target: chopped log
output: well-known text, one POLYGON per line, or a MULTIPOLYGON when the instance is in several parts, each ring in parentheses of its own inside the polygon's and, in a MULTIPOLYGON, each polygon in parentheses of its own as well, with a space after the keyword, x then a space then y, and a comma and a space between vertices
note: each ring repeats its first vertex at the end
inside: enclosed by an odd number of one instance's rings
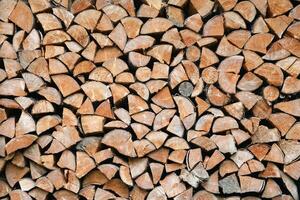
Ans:
POLYGON ((81 122, 82 128, 85 134, 87 134, 101 132, 103 131, 104 122, 105 118, 100 116, 92 115, 86 115, 81 118, 81 122))
POLYGON ((194 113, 195 112, 193 103, 188 99, 185 97, 181 96, 178 96, 174 97, 174 99, 177 105, 180 116, 180 117, 182 120, 188 116, 194 113))
POLYGON ((224 34, 224 21, 223 16, 216 16, 212 18, 204 25, 203 30, 203 35, 206 36, 211 36, 216 37, 225 35, 224 34))
POLYGON ((0 24, 0 33, 6 35, 13 35, 14 29, 14 25, 12 23, 8 23, 2 22, 0 24))
POLYGON ((57 29, 61 29, 62 27, 61 23, 54 15, 47 13, 39 13, 41 14, 37 14, 37 18, 38 20, 41 24, 44 30, 44 31, 48 31, 57 29))
POLYGON ((184 81, 187 81, 188 79, 187 74, 186 74, 184 69, 182 65, 179 65, 175 67, 170 74, 170 83, 171 89, 175 88, 178 84, 184 81))
POLYGON ((237 119, 242 119, 242 118, 244 115, 244 108, 242 103, 240 102, 235 102, 237 103, 232 103, 234 104, 227 105, 224 107, 225 109, 229 114, 237 119))
POLYGON ((212 169, 221 163, 225 158, 225 157, 220 151, 216 150, 215 150, 210 158, 208 158, 206 162, 207 162, 206 165, 206 170, 210 170, 212 169))
POLYGON ((277 35, 280 39, 282 36, 283 32, 287 29, 289 25, 292 21, 292 19, 284 15, 273 18, 268 18, 265 20, 266 22, 270 27, 277 35))
POLYGON ((122 24, 120 22, 112 31, 108 36, 121 50, 123 50, 126 44, 127 38, 127 36, 124 28, 122 24))
POLYGON ((290 94, 294 93, 299 92, 300 88, 300 84, 299 79, 295 79, 297 78, 290 76, 286 78, 283 85, 281 92, 282 92, 286 94, 290 94))
POLYGON ((254 178, 247 176, 239 176, 241 188, 242 193, 243 192, 257 192, 262 190, 264 186, 264 180, 254 178))
POLYGON ((17 1, 13 1, 5 0, 3 1, 1 1, 1 4, 0 8, 1 6, 0 18, 1 20, 6 22, 7 21, 9 16, 13 10, 15 6, 17 3, 17 1))
POLYGON ((211 128, 214 118, 214 116, 209 114, 205 115, 203 115, 203 116, 199 118, 195 126, 195 130, 206 131, 204 132, 209 132, 209 131, 211 128))
POLYGON ((234 74, 230 73, 219 73, 219 77, 218 82, 220 86, 221 89, 227 93, 231 94, 235 94, 236 92, 236 87, 239 76, 239 75, 234 74))
POLYGON ((299 123, 295 123, 290 129, 287 133, 286 136, 287 139, 292 139, 297 140, 299 137, 299 132, 298 134, 299 127, 299 123))
POLYGON ((269 117, 272 111, 271 107, 268 104, 265 100, 259 100, 255 105, 252 110, 254 116, 259 118, 261 119, 265 119, 269 117))
POLYGON ((24 96, 28 93, 25 92, 25 81, 23 79, 19 78, 15 78, 15 79, 6 80, 0 84, 0 94, 3 95, 23 96, 24 96))
POLYGON ((183 30, 182 31, 181 29, 180 34, 185 45, 189 47, 189 46, 194 45, 197 41, 201 39, 201 36, 198 34, 190 30, 186 29, 183 30))
POLYGON ((296 180, 299 178, 299 174, 297 170, 297 168, 299 165, 299 161, 297 161, 292 163, 288 165, 285 165, 284 168, 284 173, 288 174, 291 177, 296 180))
POLYGON ((289 17, 291 17, 295 19, 299 19, 299 6, 297 6, 291 10, 289 14, 289 17))
POLYGON ((137 12, 137 15, 138 17, 153 18, 157 17, 159 13, 159 12, 160 11, 155 8, 145 4, 142 4, 137 12))
POLYGON ((89 78, 91 80, 98 81, 106 83, 111 83, 113 82, 113 78, 111 73, 105 68, 96 68, 90 73, 89 78))
POLYGON ((300 197, 299 196, 298 192, 297 187, 290 177, 289 178, 286 174, 285 176, 285 173, 281 172, 282 179, 285 185, 293 197, 294 198, 296 199, 300 197))
POLYGON ((270 31, 268 26, 265 21, 262 17, 258 17, 260 18, 257 18, 254 22, 252 29, 252 33, 262 34, 264 33, 268 33, 270 31))
POLYGON ((219 172, 222 177, 226 175, 227 174, 234 173, 232 172, 237 172, 238 170, 238 168, 234 162, 230 160, 225 160, 225 162, 224 160, 220 166, 220 168, 219 172))
MULTIPOLYGON (((138 67, 146 66, 149 62, 150 60, 150 56, 148 56, 135 52, 130 52, 129 55, 129 61, 133 66, 138 67)), ((134 48, 136 48, 135 46, 134 48)))
POLYGON ((249 31, 241 30, 236 30, 232 32, 227 36, 227 39, 232 43, 239 48, 243 48, 243 47, 248 40, 251 36, 250 32, 249 31))
POLYGON ((240 2, 234 7, 234 11, 236 11, 241 14, 243 18, 247 20, 248 22, 252 22, 256 14, 256 10, 254 5, 249 1, 243 1, 245 2, 240 2))
POLYGON ((200 14, 196 14, 192 15, 185 19, 184 24, 186 27, 191 29, 196 32, 200 32, 199 31, 203 25, 203 22, 200 14))
POLYGON ((220 151, 220 152, 225 153, 230 153, 232 154, 236 152, 237 150, 235 144, 235 142, 233 136, 230 135, 220 136, 215 135, 210 138, 213 140, 213 141, 218 147, 220 151), (226 142, 226 146, 225 144, 226 142))
POLYGON ((155 146, 152 143, 145 139, 143 139, 139 141, 135 141, 134 143, 134 147, 136 151, 138 157, 142 157, 151 152, 155 150, 155 146))
POLYGON ((92 158, 89 157, 86 153, 82 152, 77 152, 76 155, 76 176, 79 178, 83 177, 86 174, 90 171, 95 167, 95 164, 92 158))
POLYGON ((169 6, 166 8, 167 14, 168 19, 174 23, 177 27, 183 27, 184 21, 184 15, 183 10, 174 6, 169 6))
POLYGON ((244 163, 253 158, 253 155, 247 150, 238 150, 235 154, 231 156, 231 160, 233 160, 238 167, 241 167, 243 163, 244 163))
POLYGON ((245 60, 244 67, 245 67, 247 71, 251 71, 251 70, 256 68, 263 63, 263 61, 261 57, 259 56, 254 52, 246 50, 245 51, 244 49, 243 54, 245 58, 245 60))
POLYGON ((21 179, 22 179, 23 176, 28 173, 29 169, 25 167, 26 168, 21 168, 14 165, 10 163, 9 162, 6 166, 5 171, 5 176, 9 185, 12 187, 21 179))
POLYGON ((141 188, 146 190, 150 190, 154 188, 154 186, 151 180, 149 173, 144 173, 135 180, 136 184, 141 188))
POLYGON ((166 142, 165 146, 173 149, 176 150, 188 149, 189 147, 189 145, 185 142, 187 141, 180 139, 182 138, 177 137, 173 137, 169 139, 166 142))
MULTIPOLYGON (((202 79, 201 78, 199 79, 198 80, 193 90, 191 95, 192 97, 196 97, 196 101, 198 105, 201 104, 201 102, 200 104, 198 100, 197 102, 197 96, 201 94, 203 91, 204 87, 204 83, 202 79)), ((198 107, 198 112, 200 113, 199 109, 200 107, 199 105, 198 107)), ((207 106, 204 106, 204 110, 206 107, 207 106)))
POLYGON ((229 11, 224 13, 225 25, 226 28, 235 29, 246 29, 246 25, 245 22, 241 16, 237 13, 233 11, 229 11))
POLYGON ((278 109, 286 113, 290 114, 294 116, 300 116, 300 110, 297 108, 299 108, 298 104, 300 103, 299 99, 295 99, 297 100, 293 100, 285 102, 278 103, 274 105, 274 108, 278 109))
POLYGON ((285 135, 292 126, 296 121, 296 119, 290 115, 283 113, 273 113, 275 114, 271 114, 269 118, 270 122, 280 131, 282 135, 285 135), (282 123, 283 120, 286 123, 282 123))
MULTIPOLYGON (((169 66, 165 64, 160 64, 162 63, 155 62, 153 66, 153 68, 151 72, 151 78, 154 79, 167 79, 168 77, 169 70, 169 66)), ((149 62, 150 58, 150 56, 148 60, 147 64, 149 62)))
POLYGON ((186 51, 186 55, 187 59, 194 62, 198 60, 200 57, 200 51, 197 47, 193 46, 189 46, 191 47, 188 47, 186 51))
POLYGON ((2 122, 0 126, 0 135, 1 135, 5 136, 9 138, 13 138, 15 134, 15 118, 11 117, 12 118, 9 118, 2 122))
POLYGON ((14 50, 12 45, 8 42, 6 40, 2 43, 4 44, 1 46, 0 52, 0 56, 1 58, 16 59, 17 57, 15 50, 14 50))
POLYGON ((299 146, 299 142, 291 140, 281 140, 279 143, 279 145, 283 152, 285 156, 284 159, 284 163, 288 164, 295 160, 299 155, 300 152, 299 151, 297 148, 299 146))
POLYGON ((217 56, 216 57, 215 53, 208 49, 207 48, 203 48, 202 51, 200 61, 200 68, 204 68, 210 66, 219 62, 219 60, 217 56))
POLYGON ((148 55, 156 59, 161 63, 171 64, 170 63, 172 51, 172 46, 170 45, 155 45, 154 47, 147 52, 147 56, 148 55))
POLYGON ((188 189, 182 193, 178 195, 173 199, 175 200, 179 200, 188 199, 192 198, 193 193, 193 189, 191 188, 189 189, 188 189))
POLYGON ((293 7, 290 1, 289 0, 285 0, 279 3, 281 4, 278 5, 279 2, 276 0, 268 0, 268 4, 270 9, 270 12, 273 17, 279 15, 283 14, 288 11, 293 7))
POLYGON ((71 40, 70 36, 66 33, 64 31, 58 30, 52 30, 54 31, 49 31, 45 36, 43 39, 43 43, 44 45, 51 44, 57 44, 67 41, 71 40))
POLYGON ((87 82, 81 86, 82 89, 85 93, 90 99, 92 102, 97 101, 101 101, 105 100, 111 96, 111 91, 110 93, 109 87, 100 82, 94 81, 91 81, 87 82), (98 91, 100 92, 95 92, 98 91))
POLYGON ((258 130, 257 131, 252 137, 251 140, 252 138, 253 143, 263 143, 276 142, 280 140, 280 136, 277 129, 268 129, 267 127, 263 126, 259 126, 258 130))
POLYGON ((152 101, 159 106, 161 106, 167 108, 173 108, 175 105, 169 89, 170 88, 166 87, 164 88, 157 93, 156 95, 152 97, 152 101))
POLYGON ((69 95, 79 90, 80 88, 77 82, 71 77, 67 75, 55 75, 51 77, 55 83, 64 97, 69 95), (69 84, 66 84, 67 83, 69 84))
POLYGON ((237 178, 235 174, 233 174, 224 178, 219 181, 219 184, 225 194, 240 193, 241 191, 241 189, 237 178))
POLYGON ((191 2, 190 2, 192 7, 203 17, 209 14, 211 11, 214 5, 214 2, 213 2, 209 0, 200 0, 202 1, 191 0, 191 2))
POLYGON ((87 31, 81 26, 77 25, 74 25, 70 27, 67 32, 69 34, 73 37, 75 41, 79 43, 82 47, 86 47, 87 43, 88 44, 90 39, 89 38, 87 31))
MULTIPOLYGON (((216 53, 217 54, 221 56, 226 57, 233 56, 238 54, 242 51, 239 48, 231 44, 226 37, 225 35, 221 40, 218 46, 216 53)), ((248 44, 247 42, 246 45, 248 44)))
POLYGON ((245 107, 249 110, 260 100, 262 99, 261 97, 250 92, 245 92, 241 91, 236 94, 236 96, 239 100, 240 101, 242 102, 245 107))
POLYGON ((39 119, 36 125, 36 131, 38 135, 42 133, 47 130, 52 128, 59 124, 61 122, 61 118, 59 116, 55 115, 49 115, 45 116, 39 119))
POLYGON ((106 6, 103 8, 104 13, 108 16, 111 21, 116 22, 127 16, 127 11, 126 13, 125 9, 118 5, 115 5, 111 4, 106 6))
POLYGON ((160 182, 163 188, 166 193, 167 196, 170 197, 170 198, 175 196, 186 190, 186 188, 184 184, 179 182, 181 181, 180 180, 178 176, 174 173, 171 174, 161 181, 160 182))
POLYGON ((126 184, 130 186, 134 185, 133 184, 133 182, 131 177, 129 168, 126 166, 121 166, 119 172, 121 180, 126 184))
POLYGON ((145 49, 151 47, 154 43, 154 38, 150 36, 144 36, 142 35, 130 40, 126 43, 125 49, 124 47, 124 53, 128 53, 127 52, 139 49, 145 49))
POLYGON ((237 2, 237 0, 219 0, 217 1, 221 4, 220 5, 224 11, 228 11, 235 7, 235 6, 237 2))
POLYGON ((77 24, 79 24, 85 28, 89 30, 93 30, 96 26, 101 14, 101 12, 92 9, 88 9, 83 11, 78 14, 77 15, 74 20, 77 24))
POLYGON ((170 20, 163 18, 155 18, 153 19, 149 19, 141 28, 141 34, 158 33, 167 31, 167 30, 173 26, 173 24, 170 20), (155 26, 156 24, 160 24, 160 26, 155 26))
POLYGON ((266 198, 272 198, 274 197, 282 194, 282 192, 278 184, 272 179, 268 179, 263 193, 262 196, 266 198))
POLYGON ((159 199, 166 200, 167 198, 167 197, 162 186, 157 186, 159 187, 156 187, 151 191, 149 193, 146 200, 155 199, 159 199))
POLYGON ((17 5, 14 8, 9 15, 9 20, 10 20, 16 24, 18 26, 28 33, 30 32, 33 27, 34 22, 34 18, 30 8, 22 1, 18 1, 17 5))
POLYGON ((221 106, 225 105, 229 101, 229 97, 216 87, 214 85, 210 85, 208 89, 207 94, 209 100, 212 104, 217 106, 221 106))
POLYGON ((257 89, 262 85, 263 81, 253 73, 251 72, 247 72, 241 79, 238 83, 237 85, 238 89, 245 91, 253 91, 257 89))
POLYGON ((22 112, 20 117, 16 125, 16 135, 20 135, 32 132, 36 130, 36 125, 31 115, 25 112, 22 112))
POLYGON ((297 39, 288 37, 286 38, 282 38, 284 39, 279 40, 279 42, 283 48, 287 50, 294 55, 299 56, 299 44, 297 39), (291 41, 294 44, 292 45, 291 46, 291 41))
POLYGON ((49 8, 50 8, 50 4, 47 0, 43 0, 39 2, 36 2, 32 0, 29 0, 29 4, 33 13, 35 13, 43 11, 49 8))
MULTIPOLYGON (((28 178, 24 178, 20 180, 19 183, 22 190, 23 191, 28 191, 34 188, 35 187, 35 183, 32 179, 28 178)), ((5 184, 4 185, 5 187, 5 184)))
POLYGON ((237 124, 236 120, 232 119, 234 118, 228 117, 222 117, 224 118, 220 118, 216 119, 213 125, 212 130, 214 132, 220 132, 232 129, 234 129, 238 128, 238 124, 237 124))
POLYGON ((142 26, 142 21, 139 19, 135 17, 125 17, 127 18, 123 18, 121 21, 123 25, 128 38, 135 38, 139 34, 141 26, 142 26))
POLYGON ((19 199, 24 198, 31 199, 31 198, 28 193, 25 192, 18 189, 16 190, 14 190, 9 193, 9 197, 12 199, 19 199))
POLYGON ((268 153, 264 159, 265 160, 278 163, 284 163, 284 155, 282 151, 277 144, 273 144, 270 151, 268 153))
POLYGON ((8 23, 2 22, 0 24, 0 33, 6 35, 13 35, 14 29, 14 25, 12 23, 8 23))
POLYGON ((131 134, 129 132, 121 130, 116 129, 116 130, 111 131, 104 136, 102 140, 102 143, 115 148, 116 149, 122 154, 132 157, 136 157, 136 155, 131 138, 131 134), (111 140, 111 138, 119 138, 116 140, 111 140))
POLYGON ((262 53, 266 53, 266 49, 269 44, 270 44, 274 37, 272 34, 268 33, 262 33, 260 34, 256 34, 251 37, 245 45, 245 49, 262 53))
POLYGON ((37 138, 37 136, 29 134, 25 134, 27 135, 21 135, 14 138, 7 143, 5 147, 7 154, 10 154, 20 149, 26 148, 27 147, 31 145, 37 138))
POLYGON ((130 159, 129 162, 129 166, 132 178, 135 178, 142 174, 146 169, 148 161, 148 159, 146 158, 137 158, 135 159, 130 159))

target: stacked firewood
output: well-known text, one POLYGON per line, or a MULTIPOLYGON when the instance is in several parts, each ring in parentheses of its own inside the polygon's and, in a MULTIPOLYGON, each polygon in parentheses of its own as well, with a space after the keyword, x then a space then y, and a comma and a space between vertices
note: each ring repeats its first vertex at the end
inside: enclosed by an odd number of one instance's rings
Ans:
POLYGON ((100 200, 116 199, 149 200, 214 200, 219 199, 242 200, 271 199, 298 200, 300 185, 300 40, 300 1, 284 0, 57 0, 0 0, 0 198, 13 200, 46 199, 71 200, 75 199, 100 200))

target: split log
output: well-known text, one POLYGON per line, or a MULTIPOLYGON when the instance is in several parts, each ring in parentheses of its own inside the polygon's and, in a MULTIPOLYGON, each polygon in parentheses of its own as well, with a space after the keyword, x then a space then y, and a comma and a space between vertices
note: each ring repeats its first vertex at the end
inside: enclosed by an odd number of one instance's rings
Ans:
POLYGON ((300 103, 299 99, 295 99, 297 100, 293 100, 286 102, 282 102, 275 105, 274 108, 276 108, 286 113, 290 114, 294 116, 298 116, 300 115, 299 111, 298 107, 299 108, 298 104, 300 103))
POLYGON ((102 140, 102 143, 115 148, 121 153, 125 155, 127 155, 131 157, 136 157, 136 155, 131 138, 131 136, 129 132, 121 130, 117 130, 117 129, 115 130, 108 133, 110 134, 106 134, 102 140), (110 138, 118 138, 117 140, 113 140, 110 138))
POLYGON ((34 18, 30 8, 22 1, 18 1, 17 5, 15 7, 11 12, 9 15, 9 20, 10 20, 16 24, 18 26, 28 33, 30 32, 33 27, 34 23, 34 18))

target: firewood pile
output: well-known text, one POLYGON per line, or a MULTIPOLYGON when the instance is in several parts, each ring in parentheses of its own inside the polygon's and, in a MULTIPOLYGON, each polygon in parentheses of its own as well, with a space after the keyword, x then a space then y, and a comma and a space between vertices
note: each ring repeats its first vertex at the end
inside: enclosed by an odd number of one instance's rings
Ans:
POLYGON ((100 200, 169 200, 254 200, 263 199, 286 200, 299 200, 300 182, 300 26, 300 1, 284 0, 72 0, 0 0, 0 198, 4 200, 56 199, 61 200, 91 199, 100 200))

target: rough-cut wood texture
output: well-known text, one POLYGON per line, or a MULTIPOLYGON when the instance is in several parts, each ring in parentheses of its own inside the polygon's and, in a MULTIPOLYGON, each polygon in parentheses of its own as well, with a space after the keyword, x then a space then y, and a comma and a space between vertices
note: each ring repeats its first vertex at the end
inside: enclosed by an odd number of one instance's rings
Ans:
POLYGON ((254 200, 258 199, 299 200, 300 182, 300 0, 0 0, 0 199, 11 200, 49 199, 68 200, 84 199, 91 200, 168 200, 254 200))

